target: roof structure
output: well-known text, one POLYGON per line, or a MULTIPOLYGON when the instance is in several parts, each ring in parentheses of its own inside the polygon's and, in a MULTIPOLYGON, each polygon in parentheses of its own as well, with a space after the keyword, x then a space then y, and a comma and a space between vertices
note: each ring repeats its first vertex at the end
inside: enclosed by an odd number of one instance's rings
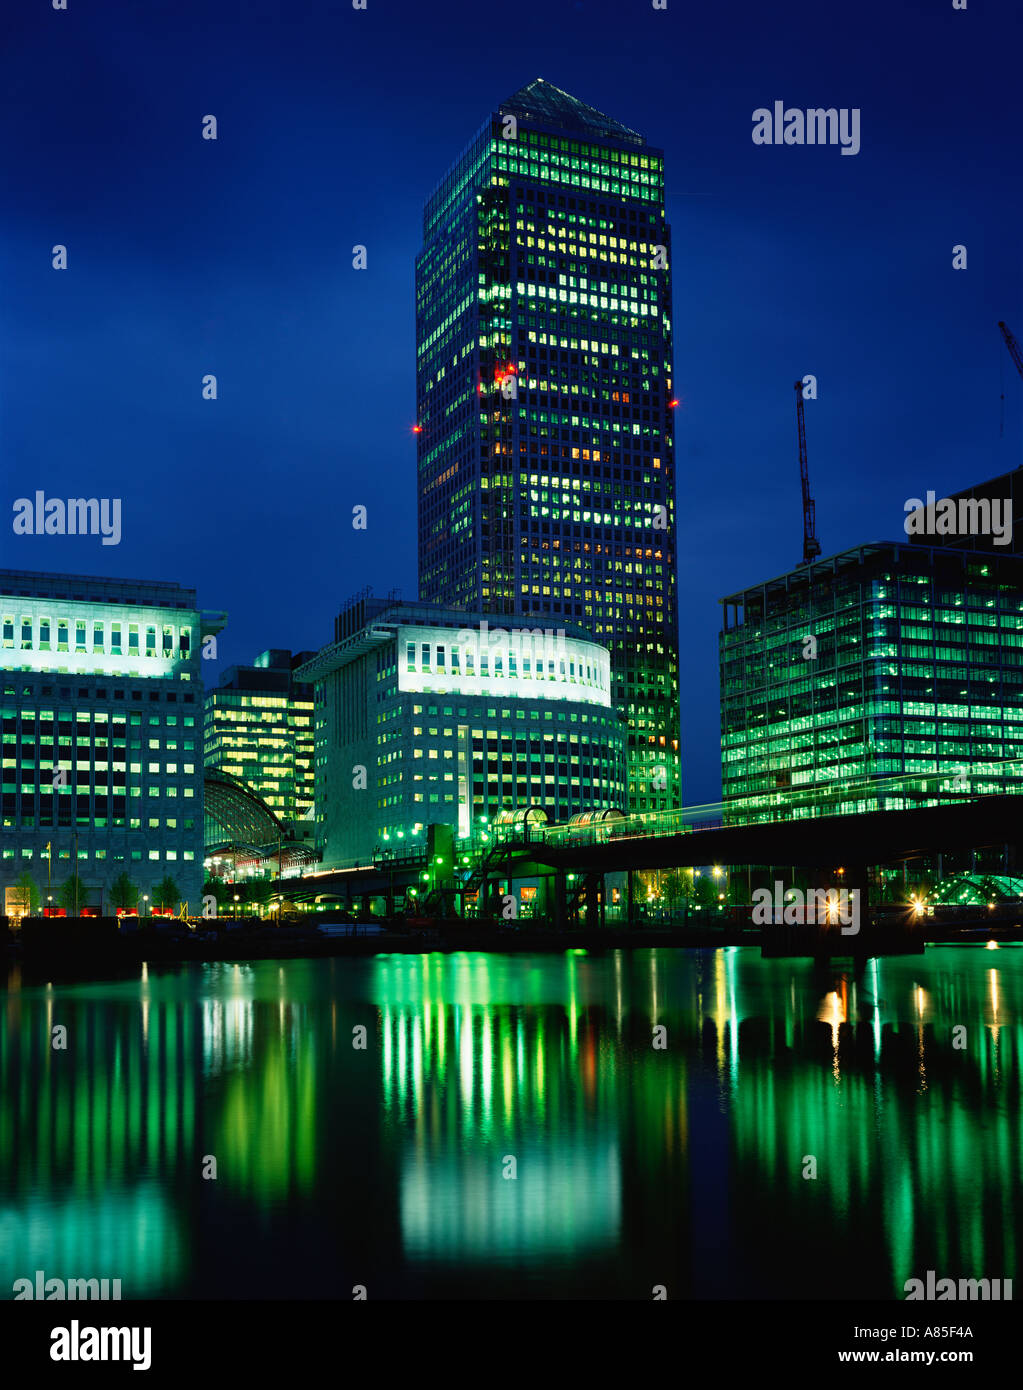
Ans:
POLYGON ((229 845, 259 846, 276 841, 283 828, 279 819, 255 792, 231 775, 218 770, 207 769, 204 776, 205 790, 205 845, 208 854, 213 846, 219 847, 229 845))
POLYGON ((511 113, 522 119, 531 120, 586 134, 600 135, 639 145, 646 144, 644 137, 614 119, 581 101, 541 78, 536 78, 499 105, 501 113, 511 113))

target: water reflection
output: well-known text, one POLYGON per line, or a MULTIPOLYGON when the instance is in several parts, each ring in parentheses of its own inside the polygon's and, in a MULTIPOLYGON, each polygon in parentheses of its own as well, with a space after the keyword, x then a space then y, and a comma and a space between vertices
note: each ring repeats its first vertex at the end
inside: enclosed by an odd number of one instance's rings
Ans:
POLYGON ((149 969, 129 981, 73 985, 9 978, 0 1031, 0 1298, 24 1275, 122 1278, 125 1296, 348 1296, 355 1281, 382 1295, 649 1296, 653 1284, 667 1283, 670 1297, 900 1297, 904 1281, 932 1268, 954 1276, 1015 1278, 1020 1189, 1020 1032, 1023 950, 932 949, 923 957, 869 963, 862 973, 817 970, 808 962, 764 961, 750 948, 523 957, 464 954, 149 969), (67 1050, 49 1046, 53 1026, 68 1028, 67 1050), (654 1047, 654 1028, 666 1029, 667 1047, 654 1047), (202 1176, 208 1158, 216 1158, 216 1180, 202 1176))

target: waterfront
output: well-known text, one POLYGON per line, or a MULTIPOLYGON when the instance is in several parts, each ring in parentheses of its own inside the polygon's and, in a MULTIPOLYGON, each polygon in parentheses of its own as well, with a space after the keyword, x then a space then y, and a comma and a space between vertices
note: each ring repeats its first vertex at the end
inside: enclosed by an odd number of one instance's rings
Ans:
POLYGON ((121 1278, 124 1298, 349 1298, 358 1284, 372 1297, 643 1298, 663 1284, 670 1298, 900 1298, 905 1281, 934 1270, 956 1277, 1015 1278, 1021 1185, 1020 1022, 1023 1005, 1023 946, 994 948, 930 946, 922 956, 868 962, 861 973, 799 961, 764 961, 755 947, 512 956, 478 953, 151 967, 125 981, 27 985, 16 967, 8 977, 0 1042, 0 1290, 40 1269, 57 1278, 121 1278), (68 1028, 66 1051, 49 1046, 54 1025, 68 1028), (206 1156, 217 1158, 216 1180, 202 1177, 206 1156), (653 1047, 655 1026, 667 1028, 664 1050, 653 1047))

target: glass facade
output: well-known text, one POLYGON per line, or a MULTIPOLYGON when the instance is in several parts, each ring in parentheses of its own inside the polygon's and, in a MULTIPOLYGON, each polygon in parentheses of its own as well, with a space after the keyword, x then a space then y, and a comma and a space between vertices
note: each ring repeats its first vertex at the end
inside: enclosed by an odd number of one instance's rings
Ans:
POLYGON ((45 901, 77 870, 85 891, 84 906, 109 908, 108 887, 125 872, 143 895, 169 875, 196 911, 201 890, 203 815, 200 648, 202 635, 223 620, 198 613, 194 591, 170 584, 0 571, 0 676, 2 680, 2 844, 0 848, 0 884, 11 885, 28 871, 45 901))
POLYGON ((293 657, 290 652, 273 650, 262 654, 251 667, 234 667, 225 672, 219 687, 208 692, 205 699, 204 765, 238 778, 282 820, 302 819, 312 811, 314 790, 313 688, 295 680, 292 670, 314 654, 306 651, 293 657))
POLYGON ((577 622, 610 651, 614 703, 627 719, 629 807, 638 811, 679 805, 680 781, 670 250, 663 195, 663 156, 636 133, 538 79, 501 106, 443 180, 425 208, 423 248, 417 260, 417 398, 420 598, 498 614, 534 615, 577 622))
POLYGON ((1023 561, 1019 557, 882 542, 841 553, 724 599, 725 623, 720 638, 723 797, 728 802, 742 797, 747 812, 792 807, 795 815, 900 808, 925 780, 934 794, 983 794, 1023 787, 1023 561))

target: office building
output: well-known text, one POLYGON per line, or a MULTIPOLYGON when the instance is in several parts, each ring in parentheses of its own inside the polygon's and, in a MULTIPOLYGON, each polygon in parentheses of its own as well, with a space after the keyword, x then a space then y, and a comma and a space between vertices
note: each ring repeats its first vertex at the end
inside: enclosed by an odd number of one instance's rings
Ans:
POLYGON ((720 636, 722 784, 725 801, 742 798, 743 815, 793 808, 793 814, 846 813, 916 804, 928 774, 927 791, 952 794, 1018 791, 1023 785, 1023 559, 1012 554, 916 545, 907 541, 867 544, 817 561, 724 598, 724 626, 720 636))
POLYGON ((994 554, 1023 554, 1023 465, 1010 472, 943 497, 919 497, 913 500, 925 504, 907 518, 908 536, 911 543, 946 548, 971 549, 994 554), (954 510, 942 503, 954 503, 954 510))
POLYGON ((489 117, 441 181, 424 209, 424 243, 416 264, 419 599, 505 617, 524 614, 558 626, 573 621, 611 652, 612 702, 627 720, 628 806, 650 811, 680 804, 674 413, 669 229, 665 217, 663 155, 639 134, 539 78, 513 95, 489 117))
POLYGON ((312 651, 293 654, 288 650, 270 649, 256 658, 252 666, 233 666, 225 672, 218 687, 208 691, 205 698, 204 759, 207 768, 224 772, 243 782, 281 821, 303 820, 312 810, 314 786, 313 687, 295 679, 295 670, 315 655, 312 651))
POLYGON ((176 584, 4 570, 0 572, 0 670, 3 694, 3 838, 0 853, 0 880, 7 887, 28 871, 41 891, 44 907, 77 868, 87 907, 110 911, 110 884, 124 872, 152 905, 154 886, 169 876, 192 911, 200 910, 203 862, 202 637, 222 627, 224 616, 201 614, 193 590, 176 584))
POLYGON ((609 653, 573 627, 539 629, 512 615, 496 626, 492 617, 362 595, 337 617, 334 642, 296 672, 299 679, 316 683, 316 810, 318 845, 326 866, 369 857, 385 839, 413 841, 430 824, 448 824, 462 839, 501 811, 537 805, 553 823, 590 808, 621 807, 625 792, 624 728, 612 703, 609 653))

